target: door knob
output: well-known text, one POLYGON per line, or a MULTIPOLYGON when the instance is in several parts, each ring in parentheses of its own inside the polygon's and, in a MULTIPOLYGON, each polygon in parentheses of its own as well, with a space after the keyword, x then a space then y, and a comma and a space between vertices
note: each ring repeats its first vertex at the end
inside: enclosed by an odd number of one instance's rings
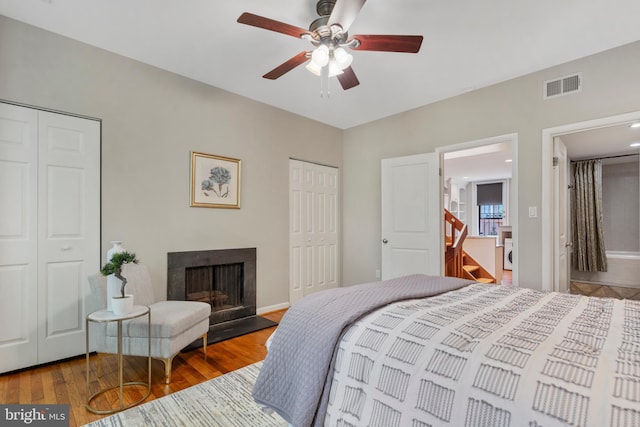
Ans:
POLYGON ((387 244, 388 242, 389 241, 385 238, 383 238, 382 242, 384 243, 382 244, 387 244))

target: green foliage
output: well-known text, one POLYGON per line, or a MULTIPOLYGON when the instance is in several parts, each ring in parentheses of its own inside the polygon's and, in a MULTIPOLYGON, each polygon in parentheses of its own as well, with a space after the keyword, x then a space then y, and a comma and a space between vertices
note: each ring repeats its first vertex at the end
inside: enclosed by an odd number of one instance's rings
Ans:
POLYGON ((119 276, 123 264, 130 263, 138 263, 135 253, 125 251, 123 252, 115 253, 112 257, 112 259, 103 266, 101 270, 101 274, 105 276, 112 274, 118 274, 119 276))
POLYGON ((101 270, 101 274, 106 276, 112 274, 116 277, 121 280, 121 297, 125 299, 125 287, 127 282, 126 278, 121 275, 122 265, 128 263, 138 263, 135 253, 125 251, 123 252, 116 253, 112 256, 111 260, 104 265, 101 270))

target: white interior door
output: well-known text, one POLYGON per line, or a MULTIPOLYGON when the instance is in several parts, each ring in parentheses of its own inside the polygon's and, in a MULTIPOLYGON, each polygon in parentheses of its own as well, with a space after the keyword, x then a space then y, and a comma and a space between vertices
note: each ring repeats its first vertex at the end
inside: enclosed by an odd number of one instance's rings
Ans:
POLYGON ((84 353, 85 298, 87 294, 87 276, 100 268, 100 125, 97 121, 40 111, 39 116, 39 242, 38 247, 39 279, 38 300, 39 314, 42 318, 39 330, 39 364, 84 353))
POLYGON ((0 103, 0 373, 31 365, 37 364, 37 326, 38 322, 36 305, 38 272, 37 261, 37 225, 38 221, 37 208, 37 160, 38 154, 37 131, 37 111, 31 109, 0 103))
POLYGON ((336 287, 340 284, 338 278, 339 264, 339 240, 338 236, 339 190, 338 169, 296 160, 290 160, 290 303, 293 303, 304 296, 322 290, 336 287))
POLYGON ((444 244, 442 235, 443 219, 443 212, 440 206, 439 156, 435 153, 423 154, 382 160, 382 209, 382 279, 384 280, 409 274, 421 273, 435 275, 442 275, 442 253, 444 244))
POLYGON ((569 161, 566 147, 559 137, 554 137, 554 144, 554 164, 554 226, 554 251, 557 255, 554 267, 553 280, 553 290, 559 292, 568 292, 569 288, 570 270, 570 248, 571 250, 569 219, 569 161))
POLYGON ((85 352, 84 317, 88 274, 100 268, 100 124, 96 121, 0 103, 0 373, 81 354, 85 352))

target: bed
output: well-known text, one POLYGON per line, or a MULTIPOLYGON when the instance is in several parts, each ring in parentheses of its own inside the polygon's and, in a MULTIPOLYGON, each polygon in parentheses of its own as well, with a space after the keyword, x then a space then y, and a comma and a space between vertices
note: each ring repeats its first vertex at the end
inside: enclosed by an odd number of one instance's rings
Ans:
POLYGON ((316 425, 339 426, 492 426, 640 426, 640 302, 542 292, 510 286, 486 285, 453 278, 413 275, 395 279, 326 291, 305 297, 287 311, 271 341, 269 351, 253 390, 253 398, 268 410, 274 410, 295 427, 316 425))

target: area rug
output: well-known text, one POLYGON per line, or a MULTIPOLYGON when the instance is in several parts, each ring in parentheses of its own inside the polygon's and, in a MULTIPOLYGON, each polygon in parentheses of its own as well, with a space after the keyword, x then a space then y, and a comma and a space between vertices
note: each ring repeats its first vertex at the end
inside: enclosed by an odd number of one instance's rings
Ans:
POLYGON ((256 363, 205 382, 85 425, 89 427, 132 427, 143 426, 162 427, 177 426, 256 427, 272 427, 288 426, 287 422, 275 413, 269 414, 262 411, 252 398, 251 392, 263 362, 256 363))

